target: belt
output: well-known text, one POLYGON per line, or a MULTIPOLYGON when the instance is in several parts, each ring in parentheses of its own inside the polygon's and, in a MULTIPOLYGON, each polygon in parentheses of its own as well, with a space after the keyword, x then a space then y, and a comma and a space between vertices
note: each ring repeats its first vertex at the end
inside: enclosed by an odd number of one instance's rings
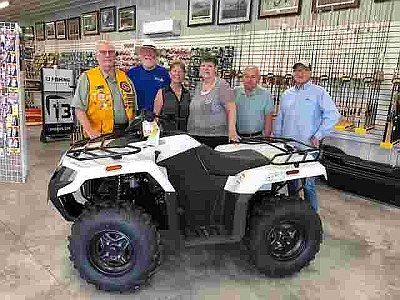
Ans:
POLYGON ((258 136, 262 135, 262 131, 257 131, 259 132, 247 133, 239 133, 238 131, 239 136, 246 137, 251 137, 258 136))
POLYGON ((114 129, 112 130, 117 131, 115 130, 123 131, 128 127, 128 123, 124 123, 122 124, 114 124, 114 129))

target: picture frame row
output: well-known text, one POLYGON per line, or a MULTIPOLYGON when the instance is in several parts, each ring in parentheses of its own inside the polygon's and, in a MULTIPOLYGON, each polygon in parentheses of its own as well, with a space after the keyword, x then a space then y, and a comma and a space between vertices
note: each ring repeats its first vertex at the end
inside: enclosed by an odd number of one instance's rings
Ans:
MULTIPOLYGON (((217 24, 220 25, 251 22, 252 9, 254 0, 188 0, 188 8, 187 23, 188 27, 192 27, 206 25, 211 25, 215 23, 215 13, 217 9, 217 24), (216 6, 218 3, 218 9, 216 6)), ((259 0, 258 11, 258 19, 294 14, 300 14, 301 10, 302 0, 259 0)), ((317 12, 344 9, 360 7, 360 0, 312 0, 312 11, 317 12)))
POLYGON ((125 31, 132 31, 136 30, 136 5, 126 7, 118 8, 118 18, 117 15, 117 9, 115 6, 105 7, 98 10, 85 13, 80 16, 67 19, 48 22, 36 22, 34 30, 36 39, 40 41, 47 40, 66 40, 64 39, 73 40, 80 39, 82 35, 85 36, 97 35, 102 32, 125 31))

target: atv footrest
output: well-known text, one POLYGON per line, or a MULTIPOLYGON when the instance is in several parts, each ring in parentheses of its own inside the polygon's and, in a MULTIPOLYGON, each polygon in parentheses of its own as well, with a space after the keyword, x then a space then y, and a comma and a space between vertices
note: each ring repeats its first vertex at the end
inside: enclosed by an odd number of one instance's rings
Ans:
POLYGON ((211 226, 202 226, 198 227, 190 228, 189 227, 185 228, 185 246, 187 247, 203 245, 219 244, 237 242, 241 239, 230 235, 224 226, 218 225, 213 225, 211 226))
POLYGON ((213 225, 209 226, 202 226, 190 228, 191 227, 186 227, 185 230, 185 237, 188 238, 205 238, 207 239, 213 236, 217 236, 226 235, 227 233, 226 228, 225 230, 224 226, 218 225, 213 225))

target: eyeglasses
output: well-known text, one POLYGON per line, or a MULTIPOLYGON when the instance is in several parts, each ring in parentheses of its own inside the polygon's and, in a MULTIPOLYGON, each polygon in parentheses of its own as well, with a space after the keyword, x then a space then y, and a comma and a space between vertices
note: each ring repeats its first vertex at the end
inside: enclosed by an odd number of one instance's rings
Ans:
POLYGON ((99 50, 98 52, 103 55, 107 55, 108 54, 110 56, 115 55, 115 50, 99 50))

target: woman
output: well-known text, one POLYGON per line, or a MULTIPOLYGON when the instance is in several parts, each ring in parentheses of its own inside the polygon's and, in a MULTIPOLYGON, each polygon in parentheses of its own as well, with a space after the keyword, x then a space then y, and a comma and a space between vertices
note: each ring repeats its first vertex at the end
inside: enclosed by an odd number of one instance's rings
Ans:
POLYGON ((205 143, 211 147, 215 147, 219 144, 225 144, 231 141, 240 141, 236 131, 236 106, 234 100, 234 95, 233 91, 225 80, 217 77, 216 72, 217 63, 215 58, 208 56, 202 59, 200 67, 200 76, 202 80, 196 87, 190 105, 190 113, 188 121, 188 132, 201 142, 205 143))
POLYGON ((173 61, 170 65, 170 74, 171 82, 169 86, 158 91, 155 99, 154 108, 154 112, 158 117, 158 115, 169 118, 162 123, 165 131, 177 130, 182 131, 187 131, 187 122, 189 114, 190 94, 188 90, 184 87, 183 82, 185 78, 185 65, 179 61, 173 61))

